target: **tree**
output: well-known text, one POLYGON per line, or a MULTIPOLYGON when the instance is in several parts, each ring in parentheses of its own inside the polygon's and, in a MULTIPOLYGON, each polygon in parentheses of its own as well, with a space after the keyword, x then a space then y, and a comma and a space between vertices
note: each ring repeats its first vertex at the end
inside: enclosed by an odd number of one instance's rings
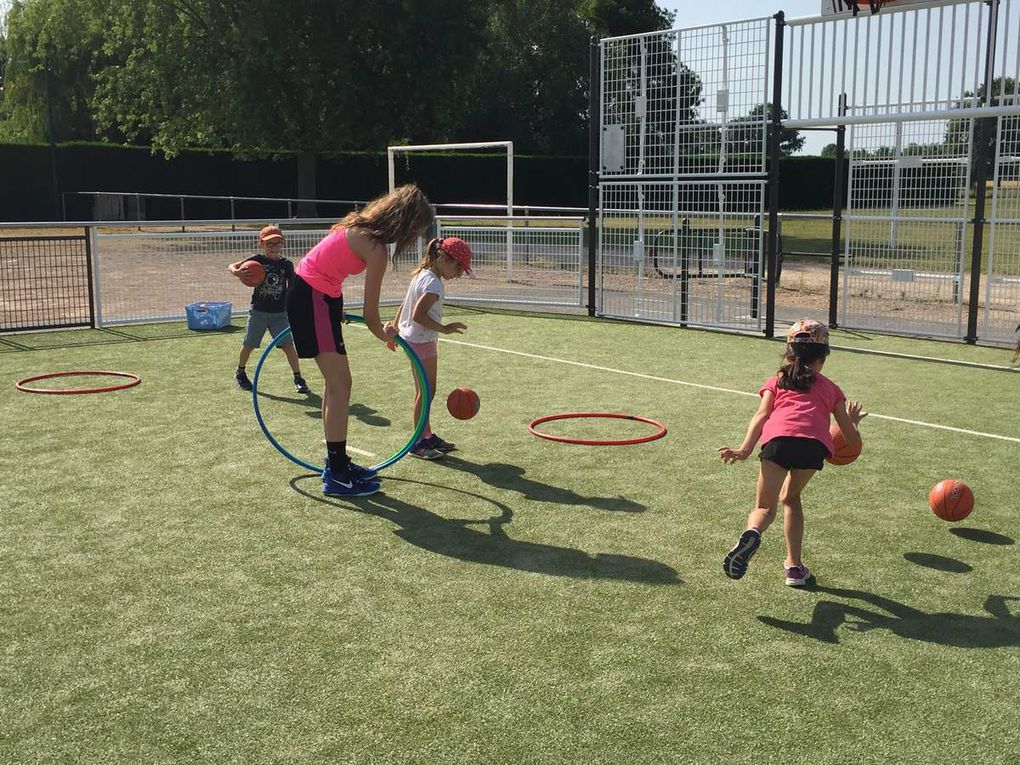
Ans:
MULTIPOLYGON (((997 146, 997 118, 960 118, 949 120, 946 125, 945 142, 948 151, 960 152, 967 146, 971 127, 969 122, 973 119, 973 142, 971 146, 971 177, 973 183, 977 183, 977 174, 983 157, 986 176, 990 181, 994 173, 993 165, 997 146)), ((1017 79, 1006 77, 995 77, 992 82, 991 105, 996 106, 1013 103, 1020 93, 1017 79)), ((1020 156, 1020 127, 1015 120, 1004 120, 1000 151, 1005 156, 1020 156)), ((976 93, 966 91, 957 103, 957 108, 965 108, 975 103, 984 105, 987 93, 986 83, 982 83, 976 93)))
POLYGON ((837 145, 834 143, 830 143, 823 147, 821 151, 820 156, 830 158, 835 158, 837 155, 837 145))
POLYGON ((14 2, 7 16, 6 57, 3 80, 4 136, 10 140, 41 140, 47 137, 47 68, 50 78, 54 131, 59 139, 90 139, 96 134, 90 107, 92 88, 91 73, 101 59, 97 51, 101 44, 103 3, 99 0, 36 0, 32 2, 14 2))
MULTIPOLYGON (((730 121, 727 126, 727 147, 729 153, 760 155, 763 150, 762 141, 768 132, 761 127, 771 120, 771 104, 761 103, 752 108, 747 115, 730 121)), ((803 147, 805 140, 795 128, 780 128, 780 156, 791 156, 803 147)), ((780 119, 788 119, 788 112, 781 108, 780 119)))
POLYGON ((635 34, 671 29, 674 19, 674 14, 658 7, 654 0, 580 0, 579 11, 582 18, 586 20, 592 34, 598 37, 606 37, 635 34))

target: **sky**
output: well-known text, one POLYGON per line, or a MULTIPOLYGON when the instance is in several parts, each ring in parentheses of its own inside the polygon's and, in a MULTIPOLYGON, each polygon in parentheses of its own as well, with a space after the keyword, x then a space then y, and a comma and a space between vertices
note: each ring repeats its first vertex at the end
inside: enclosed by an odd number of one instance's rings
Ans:
MULTIPOLYGON (((775 0, 770 4, 747 0, 657 0, 657 6, 675 13, 674 26, 679 28, 700 26, 716 23, 770 16, 782 9, 788 18, 812 17, 820 15, 822 3, 830 0, 775 0)), ((800 153, 817 155, 825 145, 834 142, 833 134, 825 132, 804 132, 805 143, 800 153)))

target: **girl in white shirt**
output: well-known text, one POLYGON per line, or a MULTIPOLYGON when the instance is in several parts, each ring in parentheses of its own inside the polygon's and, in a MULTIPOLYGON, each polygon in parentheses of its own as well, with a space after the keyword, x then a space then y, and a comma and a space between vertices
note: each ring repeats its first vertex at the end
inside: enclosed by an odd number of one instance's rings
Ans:
MULTIPOLYGON (((442 323, 442 304, 445 291, 444 280, 459 278, 463 275, 474 276, 470 266, 472 255, 470 246, 457 236, 430 240, 420 264, 414 272, 405 297, 393 322, 399 334, 416 352, 425 370, 431 390, 435 396, 438 364, 437 349, 439 334, 461 333, 468 327, 460 322, 442 323)), ((433 433, 427 419, 420 440, 412 447, 410 454, 422 459, 434 460, 443 457, 444 452, 452 451, 456 446, 433 433)), ((423 395, 415 375, 416 394, 414 404, 414 423, 420 418, 423 395)))

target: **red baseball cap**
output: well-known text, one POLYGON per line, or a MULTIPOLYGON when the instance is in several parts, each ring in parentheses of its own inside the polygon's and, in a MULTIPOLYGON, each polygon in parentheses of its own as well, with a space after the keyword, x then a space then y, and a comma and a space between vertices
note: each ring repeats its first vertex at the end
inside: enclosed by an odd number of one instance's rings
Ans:
POLYGON ((259 243, 274 239, 284 239, 284 235, 281 229, 276 224, 271 224, 262 228, 259 235, 259 243))
POLYGON ((474 277, 474 273, 470 266, 472 255, 472 251, 466 241, 456 237, 446 237, 440 240, 439 245, 440 250, 456 261, 466 275, 470 277, 474 277))

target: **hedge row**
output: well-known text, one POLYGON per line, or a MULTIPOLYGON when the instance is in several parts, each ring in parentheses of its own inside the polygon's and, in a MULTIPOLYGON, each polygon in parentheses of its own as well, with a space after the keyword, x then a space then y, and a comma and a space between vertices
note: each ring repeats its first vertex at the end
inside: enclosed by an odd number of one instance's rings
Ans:
MULTIPOLYGON (((147 148, 89 144, 64 144, 55 151, 60 192, 100 191, 228 196, 299 198, 297 153, 285 152, 268 158, 240 159, 229 152, 185 151, 170 160, 151 153, 147 148)), ((92 198, 65 194, 62 201, 54 192, 50 148, 44 145, 0 145, 0 221, 59 220, 65 212, 67 220, 93 220, 96 211, 92 198)), ((397 180, 418 180, 436 203, 470 202, 499 204, 505 202, 505 166, 502 157, 473 155, 447 156, 423 155, 397 156, 397 180)), ((587 207, 587 158, 519 156, 515 158, 514 201, 529 205, 587 207)), ((351 153, 316 158, 314 194, 318 199, 366 200, 384 191, 387 186, 386 154, 380 153, 351 153)), ((819 209, 831 204, 834 179, 834 161, 819 157, 794 157, 781 160, 780 206, 784 209, 819 209)), ((229 203, 188 199, 184 215, 189 218, 230 218, 229 203)), ((236 217, 286 217, 287 207, 278 203, 238 203, 235 207, 236 217)), ((181 216, 179 200, 143 200, 145 219, 175 219, 181 216)), ((330 216, 339 209, 321 206, 317 214, 330 216)), ((127 218, 135 217, 133 200, 128 200, 127 218)), ((290 211, 298 215, 296 204, 290 211)))

